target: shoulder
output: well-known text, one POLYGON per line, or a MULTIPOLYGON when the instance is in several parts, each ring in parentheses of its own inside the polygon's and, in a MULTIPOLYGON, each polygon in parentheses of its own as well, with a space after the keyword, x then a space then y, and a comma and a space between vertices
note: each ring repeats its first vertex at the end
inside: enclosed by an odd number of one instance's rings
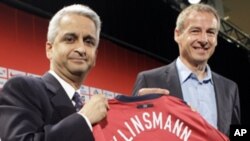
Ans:
POLYGON ((237 86, 236 82, 234 82, 234 81, 230 79, 215 72, 212 72, 212 74, 214 81, 221 82, 227 85, 231 85, 232 87, 232 85, 237 86))
POLYGON ((38 104, 42 99, 46 99, 45 96, 47 94, 44 90, 44 84, 41 79, 40 77, 26 76, 16 76, 14 77, 9 79, 4 85, 0 92, 0 102, 8 104, 12 103, 14 105, 24 105, 28 103, 38 104))
POLYGON ((44 84, 41 78, 40 77, 26 76, 16 76, 11 78, 10 78, 4 85, 1 91, 1 93, 4 93, 10 95, 30 95, 31 97, 31 93, 33 95, 38 95, 44 87, 44 84))
POLYGON ((176 61, 174 61, 171 63, 166 65, 151 69, 140 72, 139 75, 160 75, 164 73, 171 72, 175 72, 177 68, 176 67, 176 61))
POLYGON ((21 86, 30 85, 31 87, 37 84, 43 83, 42 82, 42 81, 41 77, 27 76, 17 76, 10 78, 6 83, 5 85, 17 86, 21 86))

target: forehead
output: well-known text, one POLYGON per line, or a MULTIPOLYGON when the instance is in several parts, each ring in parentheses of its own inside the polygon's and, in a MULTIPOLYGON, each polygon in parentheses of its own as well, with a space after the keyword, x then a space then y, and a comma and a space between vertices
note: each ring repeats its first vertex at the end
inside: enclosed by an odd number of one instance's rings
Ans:
POLYGON ((63 31, 66 32, 82 33, 86 33, 94 35, 96 35, 96 27, 94 22, 89 18, 85 16, 77 14, 67 14, 60 20, 59 27, 59 32, 63 31))
POLYGON ((186 18, 184 22, 185 27, 192 26, 206 26, 210 28, 217 28, 218 26, 218 22, 215 16, 211 13, 205 11, 201 11, 197 12, 198 11, 193 11, 189 13, 186 18))

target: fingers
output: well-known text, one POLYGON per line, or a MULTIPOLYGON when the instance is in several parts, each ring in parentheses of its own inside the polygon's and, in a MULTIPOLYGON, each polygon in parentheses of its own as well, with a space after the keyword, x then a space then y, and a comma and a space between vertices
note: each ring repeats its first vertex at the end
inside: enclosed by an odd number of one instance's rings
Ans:
POLYGON ((167 94, 168 95, 170 93, 169 90, 160 88, 143 88, 138 91, 138 95, 153 94, 167 94))
POLYGON ((191 109, 193 112, 196 112, 196 109, 193 107, 192 107, 190 103, 187 103, 187 104, 191 109))
POLYGON ((107 99, 105 105, 107 109, 110 109, 109 105, 107 99))
POLYGON ((100 121, 104 118, 106 117, 108 109, 109 109, 108 101, 106 97, 102 94, 98 94, 91 97, 91 98, 84 106, 79 112, 86 116, 92 124, 94 124, 100 121))

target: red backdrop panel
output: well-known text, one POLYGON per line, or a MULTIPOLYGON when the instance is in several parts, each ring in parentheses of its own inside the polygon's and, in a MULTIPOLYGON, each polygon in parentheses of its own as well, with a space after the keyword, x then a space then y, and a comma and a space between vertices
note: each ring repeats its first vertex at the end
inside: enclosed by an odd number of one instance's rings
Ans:
MULTIPOLYGON (((18 70, 35 74, 41 75, 46 72, 49 68, 49 62, 45 54, 45 49, 46 35, 48 23, 49 19, 44 19, 31 14, 16 9, 0 3, 0 20, 1 18, 0 27, 0 36, 1 40, 0 55, 0 67, 4 67, 18 70)), ((164 64, 158 61, 147 56, 122 47, 110 41, 101 38, 98 54, 96 67, 92 69, 88 77, 84 83, 86 85, 91 86, 124 94, 129 95, 131 93, 137 73, 143 70, 153 68, 164 64)))

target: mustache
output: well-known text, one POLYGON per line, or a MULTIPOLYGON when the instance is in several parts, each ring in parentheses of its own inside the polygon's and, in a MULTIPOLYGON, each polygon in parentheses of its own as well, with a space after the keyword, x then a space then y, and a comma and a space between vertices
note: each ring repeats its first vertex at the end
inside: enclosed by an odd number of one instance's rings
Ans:
POLYGON ((69 55, 70 60, 71 59, 76 59, 87 60, 88 58, 86 54, 87 53, 82 53, 78 51, 75 51, 73 52, 69 55))

